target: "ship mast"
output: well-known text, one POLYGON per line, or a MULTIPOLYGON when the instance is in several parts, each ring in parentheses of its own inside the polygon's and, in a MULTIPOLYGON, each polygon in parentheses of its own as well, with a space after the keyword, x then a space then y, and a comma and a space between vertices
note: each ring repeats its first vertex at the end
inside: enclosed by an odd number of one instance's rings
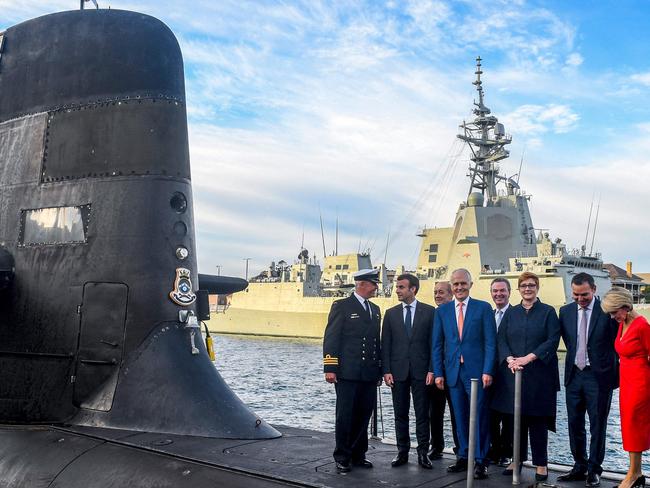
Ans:
POLYGON ((505 149, 506 145, 511 143, 511 136, 506 134, 504 127, 485 105, 481 77, 481 59, 479 55, 476 59, 476 80, 472 83, 477 87, 478 95, 478 103, 474 101, 475 108, 473 110, 475 117, 473 121, 469 122, 464 121, 460 127, 464 132, 456 136, 466 142, 472 153, 471 159, 472 163, 469 169, 471 182, 468 195, 477 189, 483 196, 489 207, 497 196, 496 184, 500 180, 508 180, 499 174, 499 166, 495 163, 509 156, 509 151, 505 149))

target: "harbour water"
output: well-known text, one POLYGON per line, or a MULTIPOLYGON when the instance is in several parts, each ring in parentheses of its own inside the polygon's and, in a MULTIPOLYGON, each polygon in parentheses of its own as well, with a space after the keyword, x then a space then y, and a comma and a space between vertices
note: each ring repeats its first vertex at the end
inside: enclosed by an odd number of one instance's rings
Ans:
MULTIPOLYGON (((334 432, 335 395, 333 386, 326 383, 322 371, 322 354, 321 341, 315 340, 280 339, 248 336, 214 335, 217 368, 234 392, 262 418, 269 423, 334 432)), ((629 457, 622 447, 617 389, 614 393, 608 424, 608 438, 604 469, 611 471, 626 471, 629 457)), ((558 394, 557 433, 549 433, 549 460, 554 463, 571 465, 572 461, 569 444, 563 391, 558 394)), ((381 414, 379 428, 379 437, 394 438, 394 425, 390 390, 384 384, 381 388, 381 414)), ((446 426, 447 447, 452 447, 450 424, 447 417, 446 426)), ((650 472, 650 460, 645 453, 643 467, 644 472, 650 472)), ((564 356, 560 355, 560 374, 563 379, 564 356)))

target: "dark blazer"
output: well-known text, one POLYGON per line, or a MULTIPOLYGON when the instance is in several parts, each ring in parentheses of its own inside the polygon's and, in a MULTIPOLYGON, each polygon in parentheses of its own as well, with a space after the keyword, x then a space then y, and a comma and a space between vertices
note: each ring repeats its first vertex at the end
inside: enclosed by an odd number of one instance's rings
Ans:
POLYGON ((335 301, 332 305, 324 335, 323 346, 324 373, 332 372, 337 374, 337 378, 359 381, 377 381, 381 379, 380 330, 381 314, 378 306, 370 302, 372 318, 353 294, 347 298, 335 301))
MULTIPOLYGON (((614 346, 618 325, 610 316, 602 311, 600 301, 596 298, 589 322, 587 344, 587 352, 591 368, 595 374, 595 378, 604 386, 613 389, 617 388, 619 383, 618 364, 618 357, 615 351, 614 346)), ((565 386, 569 385, 574 376, 575 357, 577 350, 577 341, 578 307, 576 301, 560 307, 560 313, 559 317, 561 329, 561 335, 567 349, 564 382, 565 386)))
POLYGON ((461 354, 464 360, 464 366, 472 378, 481 378, 482 374, 493 375, 496 356, 496 325, 492 307, 486 302, 470 298, 464 317, 463 338, 459 337, 454 300, 438 307, 434 316, 434 325, 432 333, 432 361, 435 378, 443 376, 450 387, 454 387, 458 380, 461 354))
MULTIPOLYGON (((558 319, 554 308, 538 300, 528 312, 520 305, 512 306, 502 320, 498 333, 498 346, 500 367, 504 364, 508 356, 521 357, 533 352, 538 358, 523 368, 522 387, 522 415, 555 417, 557 392, 560 388, 557 350, 560 337, 560 328, 558 319)), ((491 407, 503 413, 513 413, 514 393, 514 375, 510 373, 495 383, 491 407)))
POLYGON ((405 381, 409 376, 416 379, 425 380, 428 372, 432 372, 431 363, 431 331, 433 323, 435 308, 430 305, 417 301, 415 312, 412 318, 412 327, 410 337, 407 332, 404 322, 403 307, 401 303, 387 310, 383 319, 381 348, 382 358, 382 367, 384 374, 391 373, 395 381, 405 381))

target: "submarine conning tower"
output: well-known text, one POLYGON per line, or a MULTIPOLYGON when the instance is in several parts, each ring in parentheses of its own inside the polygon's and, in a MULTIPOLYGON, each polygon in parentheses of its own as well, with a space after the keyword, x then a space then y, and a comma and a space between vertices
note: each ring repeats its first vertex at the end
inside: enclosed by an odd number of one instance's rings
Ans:
POLYGON ((253 439, 278 437, 279 433, 249 410, 226 385, 209 359, 194 313, 198 285, 182 56, 176 38, 163 23, 147 15, 117 10, 81 10, 54 14, 27 21, 0 33, 0 241, 3 259, 3 285, 0 289, 0 423, 58 423, 212 437, 253 439))

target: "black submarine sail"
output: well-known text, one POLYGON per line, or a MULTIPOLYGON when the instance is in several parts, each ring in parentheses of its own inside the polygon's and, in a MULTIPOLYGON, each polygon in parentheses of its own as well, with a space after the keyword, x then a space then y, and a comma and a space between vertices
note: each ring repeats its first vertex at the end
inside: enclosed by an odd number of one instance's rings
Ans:
MULTIPOLYGON (((93 464, 83 455, 88 438, 62 436, 57 426, 83 428, 98 438, 116 438, 135 432, 160 433, 216 439, 272 439, 281 434, 249 410, 228 387, 210 362, 197 321, 197 288, 237 291, 246 281, 197 274, 182 56, 176 38, 164 24, 150 16, 118 10, 79 10, 48 15, 13 26, 0 34, 0 486, 59 486, 52 481, 65 471, 68 481, 60 486, 108 486, 103 476, 126 486, 150 486, 130 478, 129 459, 162 474, 161 464, 142 460, 143 454, 108 451, 100 462, 120 466, 121 473, 87 472, 93 464), (67 449, 55 447, 57 440, 68 439, 67 449)), ((223 478, 205 475, 212 483, 223 478)))

